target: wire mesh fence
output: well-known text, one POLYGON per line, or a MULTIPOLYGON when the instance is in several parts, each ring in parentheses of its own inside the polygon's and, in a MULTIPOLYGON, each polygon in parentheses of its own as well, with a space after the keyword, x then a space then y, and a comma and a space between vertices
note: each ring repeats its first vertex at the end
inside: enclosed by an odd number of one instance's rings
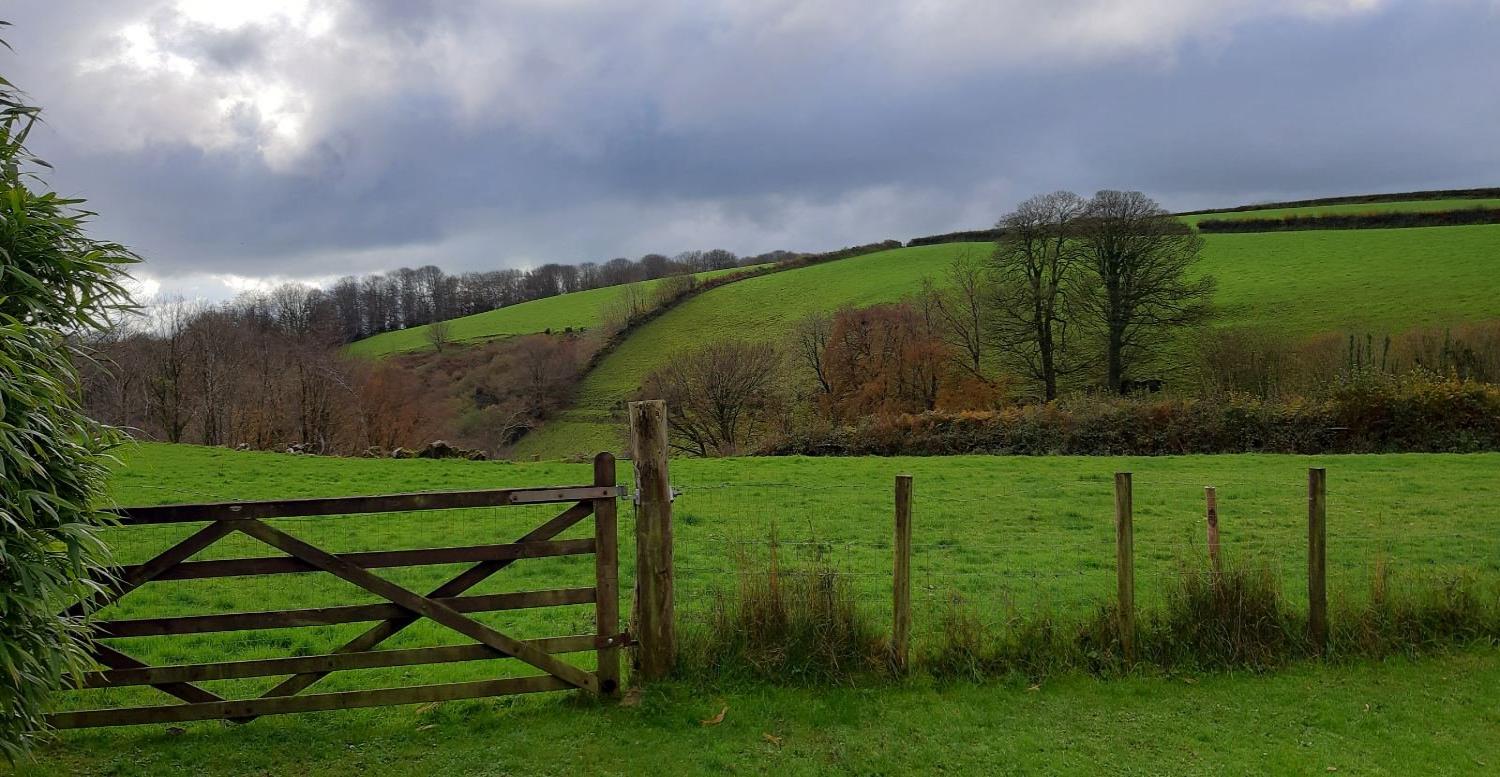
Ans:
MULTIPOLYGON (((1023 611, 1081 614, 1114 601, 1117 573, 1113 478, 1105 474, 1046 481, 1023 477, 979 487, 960 478, 916 477, 911 557, 912 605, 917 634, 940 627, 943 608, 958 600, 987 622, 999 622, 1023 611)), ((792 575, 831 570, 849 585, 873 619, 890 626, 894 543, 893 481, 872 475, 855 481, 681 482, 674 513, 679 615, 686 623, 707 617, 715 600, 747 576, 792 575)), ((1308 495, 1306 482, 1221 479, 1206 482, 1147 474, 1134 477, 1134 573, 1137 608, 1159 606, 1180 582, 1185 565, 1205 569, 1209 561, 1204 488, 1216 490, 1221 561, 1268 571, 1294 608, 1305 609, 1308 578, 1308 495)), ((1357 603, 1368 596, 1378 577, 1387 585, 1424 585, 1458 576, 1500 581, 1500 506, 1490 500, 1459 501, 1463 512, 1455 521, 1451 505, 1433 509, 1420 494, 1370 496, 1363 483, 1339 483, 1335 470, 1327 492, 1327 588, 1334 605, 1357 603)))

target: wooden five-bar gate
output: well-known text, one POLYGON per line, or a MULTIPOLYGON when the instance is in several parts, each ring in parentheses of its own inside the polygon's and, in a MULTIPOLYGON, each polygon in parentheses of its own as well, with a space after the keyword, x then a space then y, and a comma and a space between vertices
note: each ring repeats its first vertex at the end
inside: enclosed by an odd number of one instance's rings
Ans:
POLYGON ((70 609, 74 616, 106 606, 151 581, 326 572, 385 599, 386 603, 337 606, 309 609, 98 621, 93 624, 97 638, 106 639, 366 622, 377 623, 327 655, 150 666, 96 639, 93 655, 104 668, 82 677, 83 688, 152 686, 181 700, 179 704, 60 712, 49 716, 54 727, 70 728, 217 719, 245 721, 261 715, 450 700, 576 688, 603 695, 617 694, 620 676, 619 650, 630 638, 619 630, 617 488, 614 457, 604 452, 595 459, 592 485, 127 508, 116 510, 122 526, 207 522, 201 529, 142 564, 125 567, 110 590, 70 609), (275 518, 332 516, 544 504, 574 504, 511 543, 333 554, 265 522, 275 518), (332 672, 492 659, 511 657, 542 671, 534 676, 298 695, 332 672), (521 559, 594 554, 595 586, 467 596, 465 592, 521 559), (530 640, 515 639, 471 617, 469 613, 594 603, 597 626, 593 634, 530 640), (376 651, 379 644, 425 617, 476 641, 471 644, 376 651), (424 595, 371 573, 371 569, 474 562, 472 566, 424 595), (237 531, 287 554, 283 556, 190 561, 193 556, 237 531), (196 684, 207 681, 278 676, 287 678, 257 698, 228 700, 196 684), (590 672, 561 660, 556 654, 597 650, 597 670, 590 672), (592 538, 555 539, 592 514, 595 532, 592 538))

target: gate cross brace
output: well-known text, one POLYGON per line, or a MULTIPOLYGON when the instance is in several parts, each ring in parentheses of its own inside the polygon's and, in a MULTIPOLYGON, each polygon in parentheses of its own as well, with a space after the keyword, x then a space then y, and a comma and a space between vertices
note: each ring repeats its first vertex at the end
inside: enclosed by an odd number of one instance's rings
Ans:
MULTIPOLYGON (((74 617, 105 607, 167 571, 231 533, 233 528, 224 522, 213 522, 168 548, 135 569, 133 573, 116 582, 113 587, 96 593, 89 602, 79 602, 68 608, 63 615, 74 617)), ((96 661, 112 669, 127 669, 144 668, 149 665, 96 640, 89 648, 96 661)), ((223 701, 222 697, 191 683, 181 682, 159 684, 152 687, 190 703, 223 701)))
POLYGON ((440 602, 395 584, 345 559, 340 558, 256 519, 235 521, 235 529, 407 609, 518 659, 579 688, 598 693, 598 681, 596 676, 554 657, 537 647, 512 638, 440 602))
MULTIPOLYGON (((515 559, 480 562, 434 589, 428 596, 434 598, 458 596, 514 563, 515 559)), ((419 620, 419 616, 409 616, 401 618, 394 618, 378 623, 337 649, 332 653, 348 653, 369 651, 387 639, 419 620)), ((592 514, 592 504, 580 501, 519 539, 518 543, 550 540, 592 514)), ((296 694, 310 687, 329 674, 325 671, 294 675, 265 692, 261 697, 287 696, 296 694)), ((239 721, 244 723, 254 718, 246 718, 239 721)))

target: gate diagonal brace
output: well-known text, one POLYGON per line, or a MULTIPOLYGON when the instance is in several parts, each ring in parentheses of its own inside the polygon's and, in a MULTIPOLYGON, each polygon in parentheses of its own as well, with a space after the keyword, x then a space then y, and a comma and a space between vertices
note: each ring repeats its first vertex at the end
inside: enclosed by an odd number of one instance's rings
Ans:
POLYGON ((236 522, 235 529, 407 609, 518 659, 576 687, 595 693, 599 687, 596 676, 554 657, 534 646, 508 636, 444 604, 395 584, 360 567, 255 519, 236 522))

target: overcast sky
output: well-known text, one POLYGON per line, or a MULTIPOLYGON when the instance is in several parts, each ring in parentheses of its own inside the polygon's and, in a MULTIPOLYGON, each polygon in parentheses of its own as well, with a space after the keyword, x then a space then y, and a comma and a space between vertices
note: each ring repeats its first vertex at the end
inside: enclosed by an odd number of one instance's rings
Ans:
POLYGON ((269 280, 325 281, 335 275, 431 263, 455 272, 722 246, 741 254, 778 249, 811 250, 988 225, 1021 198, 1052 189, 1140 188, 1170 207, 1183 209, 1303 196, 1500 184, 1500 0, 950 0, 676 0, 359 1, 31 0, 2 6, 13 53, 0 52, 0 73, 26 90, 48 119, 32 146, 55 165, 54 187, 91 200, 97 235, 126 242, 148 259, 139 272, 149 288, 217 299, 269 280))

